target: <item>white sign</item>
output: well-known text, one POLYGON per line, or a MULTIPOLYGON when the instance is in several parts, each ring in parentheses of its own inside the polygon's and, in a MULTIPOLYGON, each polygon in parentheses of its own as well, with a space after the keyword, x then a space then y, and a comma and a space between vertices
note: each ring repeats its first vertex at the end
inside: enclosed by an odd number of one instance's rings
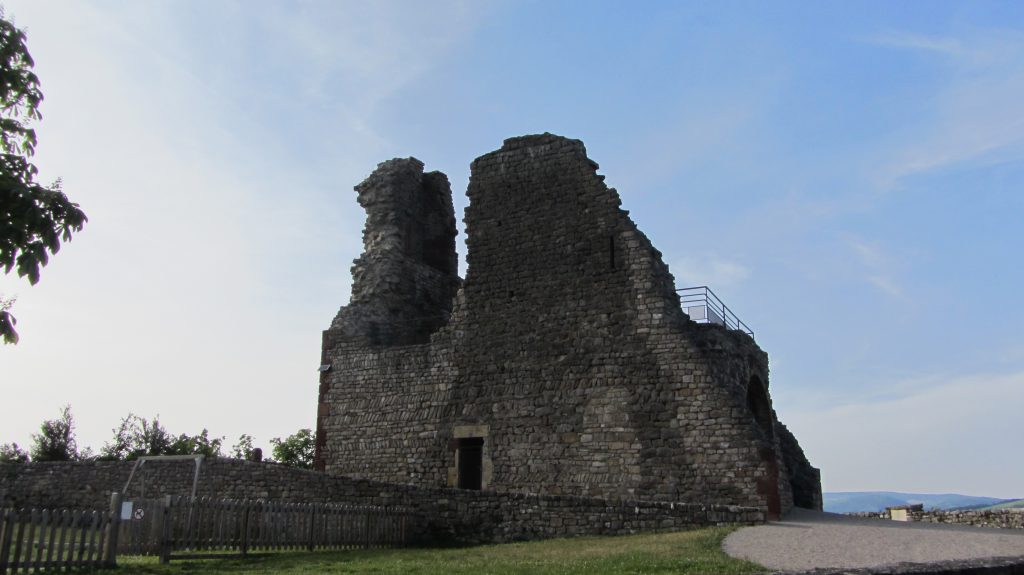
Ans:
POLYGON ((133 501, 123 501, 122 503, 120 516, 122 520, 128 520, 132 518, 133 505, 133 501))
POLYGON ((143 519, 145 514, 145 513, 144 509, 140 508, 134 511, 134 519, 139 520, 143 519))

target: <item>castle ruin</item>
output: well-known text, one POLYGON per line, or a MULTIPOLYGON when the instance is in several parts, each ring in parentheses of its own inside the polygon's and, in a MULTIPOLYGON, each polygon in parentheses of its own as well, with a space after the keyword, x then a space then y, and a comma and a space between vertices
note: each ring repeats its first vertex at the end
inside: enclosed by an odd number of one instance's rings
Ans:
POLYGON ((621 207, 617 191, 606 186, 580 141, 547 134, 512 138, 472 163, 465 220, 468 250, 466 280, 458 278, 455 219, 448 179, 413 158, 386 161, 355 189, 367 216, 363 253, 353 267, 352 297, 323 335, 315 466, 332 474, 400 484, 547 495, 575 495, 607 499, 759 506, 773 519, 794 505, 821 509, 821 481, 790 432, 777 419, 770 399, 768 358, 749 335, 719 325, 694 323, 681 309, 674 280, 658 252, 621 207))

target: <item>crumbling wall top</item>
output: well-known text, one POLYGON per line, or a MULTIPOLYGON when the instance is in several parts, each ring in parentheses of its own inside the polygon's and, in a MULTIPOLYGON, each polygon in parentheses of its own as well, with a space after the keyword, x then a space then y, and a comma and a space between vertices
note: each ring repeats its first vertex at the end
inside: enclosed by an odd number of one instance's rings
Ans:
POLYGON ((441 172, 423 172, 423 162, 411 157, 382 162, 367 179, 355 186, 359 203, 368 213, 363 234, 364 251, 352 267, 353 281, 350 303, 341 309, 332 323, 331 330, 347 336, 363 338, 374 344, 397 345, 423 342, 447 321, 460 280, 457 275, 458 261, 455 246, 456 227, 450 187, 447 177, 441 172))

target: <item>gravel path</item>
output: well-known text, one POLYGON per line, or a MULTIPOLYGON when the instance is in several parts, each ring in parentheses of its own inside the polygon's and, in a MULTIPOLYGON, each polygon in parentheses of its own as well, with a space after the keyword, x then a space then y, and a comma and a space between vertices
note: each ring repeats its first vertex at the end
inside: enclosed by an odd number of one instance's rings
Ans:
POLYGON ((781 521, 741 529, 729 535, 723 545, 726 553, 734 557, 750 560, 772 569, 797 571, 818 568, 853 568, 874 567, 905 562, 916 563, 995 557, 1024 556, 1024 530, 985 528, 958 525, 898 522, 878 519, 859 518, 799 509, 795 509, 781 521))

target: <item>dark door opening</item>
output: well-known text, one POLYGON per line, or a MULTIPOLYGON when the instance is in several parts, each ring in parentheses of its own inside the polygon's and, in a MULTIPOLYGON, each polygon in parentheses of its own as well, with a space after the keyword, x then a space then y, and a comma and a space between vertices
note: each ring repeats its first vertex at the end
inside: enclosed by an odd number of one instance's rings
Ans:
POLYGON ((482 472, 483 438, 463 438, 458 440, 457 454, 458 464, 458 487, 462 489, 482 490, 482 472))
POLYGON ((765 497, 765 501, 767 509, 767 514, 766 519, 770 521, 775 521, 780 519, 781 515, 781 503, 779 491, 779 470, 774 450, 762 447, 758 451, 764 467, 764 474, 757 480, 756 485, 757 492, 765 497))

